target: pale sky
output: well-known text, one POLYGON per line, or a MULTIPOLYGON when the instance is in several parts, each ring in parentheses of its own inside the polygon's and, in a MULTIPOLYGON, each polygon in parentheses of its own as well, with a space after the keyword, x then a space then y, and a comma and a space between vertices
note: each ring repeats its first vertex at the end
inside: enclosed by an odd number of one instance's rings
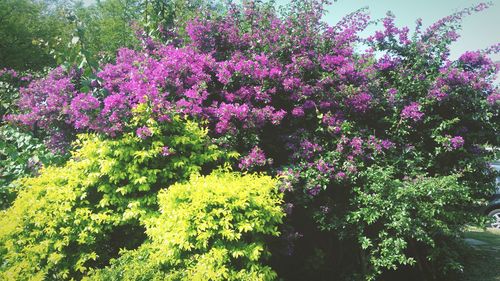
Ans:
MULTIPOLYGON (((383 18, 387 11, 392 11, 396 17, 396 24, 400 26, 409 26, 411 31, 415 26, 415 22, 417 18, 422 18, 424 28, 444 17, 462 9, 485 1, 463 0, 339 0, 328 7, 328 13, 324 19, 330 24, 334 24, 338 21, 345 15, 364 7, 368 7, 372 18, 373 19, 383 18)), ((451 47, 451 57, 456 58, 465 51, 483 49, 500 42, 500 0, 493 0, 494 5, 486 10, 469 16, 464 19, 462 25, 463 29, 458 33, 462 36, 451 47)), ((275 1, 280 5, 285 5, 291 1, 280 0, 275 1)), ((500 60, 500 53, 491 57, 495 60, 500 60)), ((376 28, 370 27, 367 34, 371 34, 376 28)))

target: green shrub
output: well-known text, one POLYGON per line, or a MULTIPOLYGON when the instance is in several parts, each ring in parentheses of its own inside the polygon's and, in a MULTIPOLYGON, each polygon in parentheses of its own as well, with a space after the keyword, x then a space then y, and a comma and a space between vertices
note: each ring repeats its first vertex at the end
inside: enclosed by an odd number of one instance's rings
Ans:
POLYGON ((106 266, 111 258, 117 256, 120 248, 137 248, 145 240, 144 225, 146 219, 157 215, 157 192, 163 187, 188 179, 190 174, 200 172, 203 165, 212 164, 224 155, 206 138, 206 130, 191 121, 184 120, 178 116, 171 116, 171 122, 158 123, 149 118, 151 112, 146 105, 140 105, 131 122, 131 131, 116 139, 107 139, 94 135, 80 135, 71 159, 62 167, 43 168, 39 177, 20 180, 21 190, 12 207, 5 211, 0 219, 0 280, 80 279, 89 268, 106 266), (150 134, 145 138, 140 138, 133 129, 148 127, 150 134))
POLYGON ((56 155, 52 153, 43 145, 42 141, 34 137, 29 132, 24 132, 20 129, 9 125, 4 125, 0 127, 0 209, 5 209, 9 207, 16 195, 16 184, 14 181, 22 177, 32 176, 37 173, 39 168, 44 165, 51 164, 59 164, 66 160, 64 156, 56 155))
POLYGON ((111 266, 95 272, 90 279, 95 280, 272 280, 276 278, 275 272, 261 262, 270 254, 265 245, 266 236, 278 236, 278 224, 282 222, 283 213, 281 209, 282 195, 277 189, 276 181, 268 176, 254 175, 241 175, 237 173, 222 173, 218 171, 206 177, 194 176, 188 184, 176 184, 160 192, 159 197, 161 215, 150 220, 146 231, 151 241, 136 250, 123 252, 120 258, 113 261, 111 266))
POLYGON ((449 244, 457 242, 463 226, 476 220, 469 210, 475 204, 471 195, 471 191, 467 186, 460 184, 458 175, 431 177, 422 176, 406 180, 395 179, 393 168, 389 167, 382 168, 374 166, 366 171, 366 185, 354 188, 355 197, 352 202, 353 210, 347 215, 347 222, 352 226, 357 226, 354 232, 361 248, 360 253, 363 257, 366 279, 372 280, 386 269, 396 269, 403 265, 418 263, 426 272, 432 280, 445 278, 442 274, 462 269, 455 256, 457 251, 441 251, 447 248, 449 244), (441 268, 426 268, 428 261, 441 268))

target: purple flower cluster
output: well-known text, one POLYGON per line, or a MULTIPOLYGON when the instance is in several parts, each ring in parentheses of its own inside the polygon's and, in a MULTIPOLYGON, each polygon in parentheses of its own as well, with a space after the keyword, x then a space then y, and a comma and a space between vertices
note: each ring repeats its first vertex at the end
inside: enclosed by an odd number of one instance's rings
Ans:
POLYGON ((370 108, 370 104, 372 100, 372 96, 366 92, 362 92, 353 96, 353 97, 347 100, 347 102, 355 111, 364 113, 365 112, 370 108))
POLYGON ((250 152, 249 154, 241 159, 239 164, 239 168, 243 170, 247 170, 260 166, 264 166, 267 164, 272 164, 272 159, 267 159, 264 153, 259 147, 255 146, 250 152))
POLYGON ((461 136, 456 136, 452 137, 449 137, 448 140, 444 145, 446 150, 449 151, 455 150, 460 148, 464 146, 465 142, 464 138, 461 136))
POLYGON ((96 116, 100 107, 100 103, 97 98, 89 94, 82 93, 75 96, 70 105, 70 109, 69 113, 71 122, 74 124, 75 129, 79 129, 90 128, 96 130, 99 128, 98 124, 94 123, 95 119, 95 114, 96 116))
POLYGON ((477 68, 490 67, 492 66, 492 60, 485 56, 485 54, 478 51, 468 51, 466 52, 460 56, 459 61, 464 64, 471 67, 477 68))
POLYGON ((297 171, 291 168, 286 168, 278 172, 277 175, 280 180, 280 189, 282 192, 287 191, 291 191, 296 183, 299 181, 300 173, 297 171))
POLYGON ((418 121, 422 119, 424 115, 424 113, 420 111, 421 106, 420 105, 420 104, 416 102, 413 102, 409 105, 405 106, 401 112, 401 118, 406 119, 411 119, 414 121, 418 121))
POLYGON ((408 45, 412 42, 408 39, 409 27, 397 28, 394 23, 395 17, 389 12, 382 22, 384 27, 384 31, 376 31, 375 35, 368 38, 368 41, 372 42, 376 42, 379 44, 390 41, 394 41, 400 44, 404 45, 408 45))
POLYGON ((162 147, 161 151, 161 155, 165 157, 169 156, 175 153, 174 152, 171 148, 170 148, 166 146, 164 147, 162 147))
MULTIPOLYGON (((286 16, 280 16, 271 10, 257 10, 253 5, 230 5, 226 14, 216 17, 199 16, 186 24, 187 39, 172 32, 169 44, 156 41, 138 30, 142 48, 119 50, 115 61, 100 67, 89 91, 78 89, 79 75, 78 71, 56 68, 46 77, 33 82, 21 91, 20 114, 8 117, 13 121, 48 132, 53 139, 50 143, 56 146, 66 143, 78 132, 92 131, 115 137, 128 130, 145 140, 152 135, 147 127, 129 128, 134 108, 146 102, 151 109, 151 117, 159 122, 169 122, 169 113, 174 112, 183 116, 205 121, 214 142, 238 151, 243 156, 239 160, 239 169, 256 169, 287 170, 283 188, 290 191, 293 185, 301 185, 312 195, 334 183, 343 184, 354 178, 365 165, 394 151, 405 152, 408 147, 422 148, 415 140, 430 138, 424 135, 407 139, 406 135, 428 132, 407 132, 409 126, 399 126, 403 120, 420 121, 426 116, 431 120, 463 119, 460 110, 468 110, 467 116, 474 116, 475 120, 485 120, 480 116, 498 105, 499 95, 493 81, 499 67, 488 58, 486 54, 497 51, 498 47, 463 54, 457 61, 451 61, 442 43, 456 39, 457 22, 466 14, 482 9, 484 5, 465 10, 442 20, 424 32, 420 31, 421 22, 417 24, 415 36, 409 37, 409 28, 396 26, 394 16, 390 14, 381 21, 382 29, 366 40, 359 36, 371 21, 368 12, 361 10, 347 16, 332 27, 321 21, 322 1, 313 1, 314 10, 304 10, 297 7, 286 16), (368 48, 356 48, 361 43, 366 43, 368 48)), ((463 120, 448 132, 468 136, 456 129, 471 121, 463 120)), ((455 137, 449 148, 459 149, 460 139, 455 137)), ((159 152, 166 157, 172 154, 168 147, 159 152)), ((429 126, 440 126, 429 121, 429 126)))
POLYGON ((13 119, 27 126, 34 127, 38 127, 44 129, 51 129, 51 125, 60 121, 60 117, 61 113, 67 114, 72 99, 76 94, 75 86, 72 82, 74 72, 69 73, 60 68, 56 68, 45 78, 40 80, 36 80, 29 84, 29 86, 20 90, 20 99, 18 103, 19 107, 23 109, 29 109, 26 113, 10 117, 13 119))
POLYGON ((0 69, 0 77, 6 75, 8 75, 14 78, 17 78, 18 77, 18 73, 14 70, 13 69, 3 68, 4 69, 0 69))
POLYGON ((487 101, 490 105, 494 105, 499 106, 500 104, 500 93, 493 93, 487 97, 487 101))
POLYGON ((450 139, 450 144, 453 149, 457 149, 463 146, 464 145, 464 141, 463 137, 459 136, 456 136, 450 139))
POLYGON ((152 134, 151 130, 148 127, 144 126, 142 127, 137 128, 136 133, 137 136, 142 139, 145 139, 153 135, 152 134))

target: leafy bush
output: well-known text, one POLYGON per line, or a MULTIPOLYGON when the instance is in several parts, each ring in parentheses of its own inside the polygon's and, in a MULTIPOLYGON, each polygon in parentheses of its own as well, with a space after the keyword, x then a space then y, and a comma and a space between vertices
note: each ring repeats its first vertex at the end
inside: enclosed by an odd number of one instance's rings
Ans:
MULTIPOLYGON (((43 140, 35 136, 32 132, 7 124, 2 123, 0 127, 0 209, 6 209, 15 197, 15 184, 12 182, 22 177, 33 176, 42 165, 59 164, 64 161, 66 157, 54 154, 43 144, 43 140)), ((34 76, 26 73, 21 74, 11 69, 0 69, 0 117, 3 121, 5 115, 17 112, 17 108, 16 103, 19 96, 19 87, 26 86, 34 76)))
MULTIPOLYGON (((355 232, 363 250, 362 255, 366 255, 368 279, 372 279, 379 274, 386 268, 397 269, 400 265, 413 264, 417 262, 424 263, 423 259, 428 258, 433 259, 437 263, 446 264, 446 253, 439 253, 439 249, 443 248, 441 244, 444 237, 458 237, 464 225, 474 222, 475 218, 468 209, 474 204, 470 189, 459 183, 459 177, 455 175, 440 177, 419 177, 404 181, 394 178, 393 167, 371 167, 366 172, 366 185, 353 188, 355 195, 352 204, 352 211, 347 215, 348 225, 356 226, 355 232), (383 227, 372 227, 380 224, 383 227)), ((444 279, 443 273, 455 270, 463 270, 459 263, 450 262, 442 272, 433 268, 427 274, 431 277, 444 279)))
POLYGON ((96 135, 80 135, 76 144, 77 148, 64 166, 42 168, 40 176, 20 180, 21 190, 12 207, 2 213, 0 236, 0 279, 15 280, 46 279, 78 279, 90 268, 103 266, 123 248, 136 248, 144 239, 144 221, 157 213, 157 192, 163 187, 188 179, 190 174, 202 171, 203 166, 213 164, 225 155, 215 145, 208 143, 205 130, 192 121, 185 120, 177 115, 168 116, 171 121, 160 124, 150 118, 149 108, 144 104, 136 109, 129 129, 139 128, 115 139, 104 139, 96 135))
POLYGON ((0 39, 3 43, 0 47, 0 68, 6 67, 18 70, 32 70, 37 71, 41 70, 45 67, 54 66, 55 62, 44 43, 52 43, 65 35, 65 21, 59 13, 59 9, 55 9, 54 6, 65 4, 60 1, 56 4, 51 1, 15 0, 8 0, 0 2, 0 10, 3 11, 1 19, 0 32, 0 39))
POLYGON ((282 194, 278 192, 277 181, 268 176, 232 173, 217 171, 206 177, 193 176, 189 182, 184 184, 175 184, 159 193, 160 216, 150 220, 146 231, 151 241, 136 250, 126 252, 118 259, 113 261, 111 266, 97 272, 89 279, 96 280, 274 280, 277 274, 269 267, 261 263, 271 254, 264 243, 266 236, 278 236, 278 226, 281 222, 283 215, 281 208, 282 194))
MULTIPOLYGON (((484 146, 499 146, 499 93, 494 81, 500 67, 487 56, 500 50, 499 45, 483 50, 467 52, 454 61, 449 56, 448 46, 456 39, 460 21, 464 16, 486 9, 489 4, 480 4, 446 17, 424 30, 419 22, 412 34, 408 28, 395 26, 395 16, 389 14, 381 21, 383 28, 367 38, 361 38, 360 34, 371 22, 366 10, 354 12, 332 27, 322 21, 325 1, 294 1, 288 10, 280 14, 271 5, 246 2, 241 5, 229 5, 225 14, 201 14, 186 24, 187 39, 174 28, 165 42, 144 36, 142 49, 120 49, 113 64, 104 64, 93 74, 96 79, 82 88, 78 71, 55 69, 46 78, 35 81, 21 93, 20 113, 10 115, 9 119, 17 124, 43 128, 54 147, 59 148, 83 131, 98 134, 102 139, 129 138, 134 111, 146 102, 151 106, 149 122, 160 125, 170 122, 164 111, 201 119, 208 127, 207 135, 218 145, 238 152, 242 156, 233 168, 245 171, 264 171, 281 179, 280 185, 285 197, 287 214, 279 241, 275 241, 271 263, 280 277, 289 280, 303 279, 318 280, 336 278, 348 280, 381 278, 396 268, 401 269, 416 261, 413 277, 432 279, 451 268, 459 268, 456 250, 447 246, 455 242, 466 222, 477 221, 477 211, 491 193, 493 174, 486 164, 494 154, 484 146), (443 188, 436 195, 442 204, 447 203, 444 213, 436 206, 426 205, 430 213, 411 214, 409 204, 426 199, 412 181, 423 177, 421 185, 427 188, 433 183, 443 188), (374 210, 384 204, 399 216, 380 215, 373 224, 358 217, 356 211, 374 210), (404 224, 400 233, 394 233, 393 225, 407 213, 420 232, 412 236, 404 224), (416 242, 423 250, 412 254, 410 243, 416 242), (391 170, 389 174, 382 173, 374 167, 391 170), (426 221, 430 225, 423 227, 418 220, 426 221), (360 205, 373 196, 375 201, 360 205), (464 204, 453 204, 451 197, 464 204), (452 190, 442 187, 447 182, 452 190)), ((149 171, 138 170, 133 183, 121 182, 120 175, 102 188, 104 204, 112 204, 121 212, 129 208, 129 194, 154 202, 157 188, 140 187, 143 180, 153 178, 149 171), (115 183, 122 183, 118 195, 107 192, 115 183)), ((143 124, 133 129, 146 142, 159 135, 143 124)), ((131 217, 142 217, 141 211, 131 211, 131 217)), ((138 254, 134 252, 126 257, 133 260, 138 254)), ((114 163, 111 157, 104 162, 114 163)))
POLYGON ((15 197, 16 189, 14 181, 20 178, 35 175, 42 166, 59 164, 65 161, 65 157, 51 153, 45 146, 42 141, 32 136, 29 132, 25 132, 18 128, 6 125, 0 127, 0 209, 8 208, 15 197))

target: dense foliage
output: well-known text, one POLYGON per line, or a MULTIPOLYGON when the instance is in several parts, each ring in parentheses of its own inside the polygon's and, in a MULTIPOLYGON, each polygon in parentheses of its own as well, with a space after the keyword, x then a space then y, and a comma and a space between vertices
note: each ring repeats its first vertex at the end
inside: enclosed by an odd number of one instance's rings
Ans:
MULTIPOLYGON (((417 177, 410 181, 404 181, 394 178, 394 168, 390 167, 370 167, 365 173, 368 182, 363 186, 353 187, 355 196, 352 203, 363 208, 353 209, 347 216, 348 225, 355 226, 353 230, 356 234, 363 251, 361 254, 365 260, 372 265, 371 272, 366 273, 369 278, 378 275, 385 269, 395 269, 398 264, 414 264, 418 261, 421 265, 426 257, 434 263, 444 265, 444 273, 455 270, 460 271, 460 264, 450 258, 446 252, 448 245, 454 242, 440 239, 446 237, 458 237, 462 227, 474 220, 473 215, 466 209, 474 205, 472 192, 465 186, 460 184, 457 175, 437 177, 417 177), (384 225, 384 228, 373 228, 376 224, 384 225)), ((443 272, 438 271, 434 268, 426 268, 427 273, 434 279, 444 279, 443 272)))
MULTIPOLYGON (((44 165, 57 164, 65 161, 67 157, 63 155, 57 155, 53 153, 44 145, 42 140, 29 131, 7 124, 0 125, 0 210, 9 207, 16 194, 16 185, 14 181, 19 178, 36 174, 40 167, 44 165)), ((25 73, 21 74, 11 69, 2 69, 0 72, 0 116, 3 118, 7 114, 17 113, 16 103, 19 96, 18 88, 27 85, 34 76, 25 73)))
MULTIPOLYGON (((419 280, 442 280, 461 270, 457 241, 465 225, 482 221, 478 212, 492 191, 494 174, 487 164, 494 152, 485 148, 499 145, 499 88, 494 83, 499 67, 487 55, 500 50, 500 44, 485 50, 465 52, 458 60, 450 60, 448 46, 456 39, 460 21, 464 16, 487 8, 489 4, 481 4, 446 17, 424 30, 420 21, 411 35, 408 28, 395 26, 395 17, 390 14, 380 21, 383 28, 366 39, 358 35, 372 22, 364 9, 351 14, 332 27, 321 21, 325 1, 294 1, 289 10, 279 14, 272 5, 246 2, 241 6, 229 4, 222 12, 203 9, 183 26, 181 21, 170 21, 169 29, 158 29, 159 35, 139 34, 140 47, 119 49, 114 62, 101 64, 92 74, 77 68, 59 67, 21 89, 18 105, 21 111, 5 118, 44 137, 51 149, 64 154, 75 139, 85 143, 65 168, 48 168, 40 177, 26 180, 25 187, 5 217, 15 225, 2 232, 3 254, 7 261, 0 268, 5 276, 20 273, 24 277, 40 275, 80 278, 87 269, 104 267, 111 257, 118 257, 117 247, 94 257, 95 244, 110 245, 108 232, 137 220, 126 232, 135 237, 117 259, 107 269, 95 271, 95 278, 195 278, 193 269, 215 275, 213 279, 238 279, 246 279, 237 272, 250 266, 270 279, 275 271, 284 280, 384 280, 405 272, 419 280), (220 247, 187 246, 193 238, 188 229, 201 227, 188 218, 211 218, 213 210, 196 204, 220 203, 215 197, 203 202, 194 201, 198 194, 191 190, 197 185, 204 197, 211 180, 228 189, 241 187, 248 178, 229 176, 229 184, 217 176, 195 179, 193 185, 174 185, 171 200, 168 191, 160 196, 161 210, 181 215, 193 225, 174 225, 173 218, 161 216, 157 219, 170 227, 144 223, 158 212, 157 191, 200 171, 201 165, 222 158, 214 146, 240 154, 232 169, 248 172, 262 171, 278 177, 286 214, 280 229, 281 235, 269 243, 271 258, 266 265, 243 259, 223 255, 236 251, 231 241, 221 240, 218 232, 203 232, 198 235, 210 235, 209 244, 219 240, 220 247), (35 230, 18 227, 17 221, 29 217, 22 212, 46 215, 26 207, 32 195, 54 203, 64 226, 80 207, 99 213, 86 220, 90 229, 98 228, 99 236, 89 236, 92 241, 74 247, 69 238, 57 238, 44 243, 34 240, 37 246, 63 241, 64 266, 49 260, 49 254, 25 255, 31 246, 20 246, 12 241, 32 236, 53 224, 40 218, 35 230), (70 200, 54 198, 40 186, 52 177, 44 175, 58 169, 71 169, 67 174, 83 180, 61 180, 51 185, 67 189, 70 200), (42 257, 33 263, 45 266, 21 271, 33 257, 42 257), (208 127, 202 130, 190 120, 199 120, 208 127), (185 241, 164 240, 175 233, 185 241), (144 225, 151 241, 139 245, 145 238, 144 225), (210 138, 214 150, 206 150, 210 138), (96 194, 80 196, 94 189, 96 194), (81 170, 78 165, 92 165, 81 170)), ((269 215, 267 208, 258 207, 261 212, 249 211, 257 215, 269 215)), ((275 227, 279 216, 273 211, 275 219, 269 227, 275 227)), ((211 164, 201 169, 207 173, 215 166, 211 164)), ((216 227, 223 227, 225 217, 221 217, 216 227)), ((276 234, 255 229, 255 234, 276 234)), ((241 189, 241 196, 252 196, 241 189)))
POLYGON ((12 126, 2 126, 0 129, 0 209, 8 208, 15 197, 17 184, 14 180, 27 176, 35 175, 43 165, 58 164, 65 161, 66 157, 52 153, 47 149, 39 139, 35 138, 30 134, 12 126))
POLYGON ((191 0, 116 0, 94 1, 40 0, 4 0, 0 4, 0 69, 9 68, 18 71, 41 71, 48 67, 54 67, 61 64, 66 66, 75 65, 84 69, 97 69, 99 61, 107 61, 115 56, 117 50, 122 47, 134 48, 138 46, 140 41, 135 35, 144 27, 144 35, 161 36, 160 31, 167 27, 182 29, 185 22, 195 16, 198 10, 209 10, 216 11, 221 9, 211 1, 191 0))
POLYGON ((58 38, 64 35, 65 31, 65 22, 60 19, 61 15, 55 7, 61 4, 60 1, 52 1, 54 5, 52 5, 47 1, 17 0, 6 0, 0 2, 0 69, 6 67, 18 70, 40 70, 47 66, 53 66, 55 61, 46 43, 54 44, 58 38))
POLYGON ((194 176, 187 184, 176 184, 159 193, 159 202, 161 215, 149 222, 146 232, 151 240, 136 250, 127 251, 108 268, 98 271, 88 279, 95 280, 274 280, 277 274, 268 266, 261 264, 262 260, 269 256, 269 251, 264 243, 266 236, 278 236, 278 224, 282 221, 283 213, 280 206, 282 194, 278 192, 276 180, 269 177, 249 174, 243 176, 236 173, 223 173, 218 171, 206 177, 194 176))
POLYGON ((205 165, 216 164, 218 159, 225 157, 206 137, 206 131, 193 122, 184 120, 177 115, 165 116, 170 121, 159 124, 151 118, 147 106, 144 104, 134 110, 135 114, 129 126, 138 130, 129 132, 117 139, 104 139, 96 135, 80 135, 71 159, 62 167, 48 167, 41 170, 39 177, 20 179, 21 190, 12 207, 2 214, 0 236, 1 280, 58 279, 79 278, 90 268, 106 265, 111 257, 116 257, 120 248, 136 248, 144 239, 144 221, 157 213, 157 194, 160 189, 189 178, 190 174, 200 172, 205 165))

